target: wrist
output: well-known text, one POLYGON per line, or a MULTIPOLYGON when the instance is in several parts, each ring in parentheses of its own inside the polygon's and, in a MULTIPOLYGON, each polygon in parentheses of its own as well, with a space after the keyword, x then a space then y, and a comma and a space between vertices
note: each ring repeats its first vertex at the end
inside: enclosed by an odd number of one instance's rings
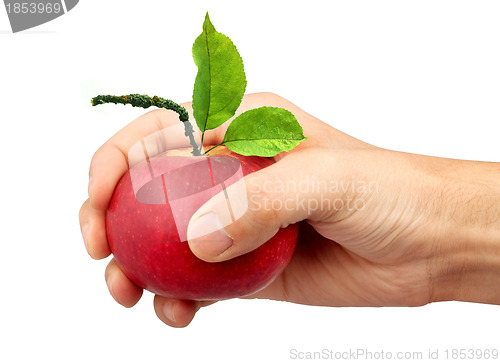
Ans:
POLYGON ((432 277, 432 301, 454 300, 496 304, 500 304, 500 173, 498 164, 466 161, 448 160, 445 168, 440 172, 439 183, 439 197, 436 204, 440 209, 435 238, 435 256, 429 260, 429 270, 432 277))
POLYGON ((496 304, 500 304, 500 256, 499 239, 493 237, 493 233, 470 231, 459 229, 453 233, 449 233, 445 238, 446 247, 441 249, 442 253, 431 259, 429 268, 432 286, 432 292, 431 301, 463 301, 496 304))

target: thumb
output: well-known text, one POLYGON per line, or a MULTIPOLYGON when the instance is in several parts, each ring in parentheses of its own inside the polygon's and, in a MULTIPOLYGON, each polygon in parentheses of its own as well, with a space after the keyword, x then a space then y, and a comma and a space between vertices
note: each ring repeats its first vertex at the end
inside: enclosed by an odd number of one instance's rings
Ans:
POLYGON ((248 175, 231 185, 205 203, 192 217, 188 226, 187 235, 189 245, 193 253, 201 259, 210 262, 217 262, 227 260, 252 251, 270 239, 282 228, 310 217, 315 211, 308 208, 308 200, 314 200, 318 198, 316 191, 311 188, 297 188, 302 184, 307 185, 311 178, 308 168, 294 156, 290 155, 272 165, 248 175))

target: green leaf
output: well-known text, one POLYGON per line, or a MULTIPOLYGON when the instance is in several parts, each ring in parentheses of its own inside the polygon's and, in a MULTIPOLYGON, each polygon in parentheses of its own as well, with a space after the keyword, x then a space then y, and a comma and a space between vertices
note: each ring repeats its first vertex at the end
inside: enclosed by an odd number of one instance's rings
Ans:
POLYGON ((192 50, 194 61, 198 68, 193 95, 193 113, 198 126, 202 132, 218 127, 234 115, 242 100, 246 86, 246 79, 242 59, 235 46, 229 38, 214 29, 207 12, 203 27, 203 31, 195 41, 192 50))
POLYGON ((233 120, 226 131, 223 142, 227 148, 241 155, 252 155, 268 157, 274 156, 283 151, 289 151, 306 139, 303 134, 302 128, 293 114, 289 111, 281 108, 273 107, 261 107, 244 112, 233 120))

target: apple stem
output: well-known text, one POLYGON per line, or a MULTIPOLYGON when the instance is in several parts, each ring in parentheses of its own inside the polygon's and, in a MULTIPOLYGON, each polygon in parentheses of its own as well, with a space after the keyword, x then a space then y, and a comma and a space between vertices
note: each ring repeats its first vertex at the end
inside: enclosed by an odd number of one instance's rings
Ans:
POLYGON ((189 119, 189 114, 185 108, 171 100, 156 96, 150 97, 146 95, 134 94, 127 95, 120 96, 108 95, 99 95, 91 99, 92 106, 109 103, 120 104, 129 104, 135 107, 148 108, 152 106, 174 111, 179 115, 179 120, 183 122, 185 129, 185 136, 187 136, 193 148, 192 154, 196 156, 201 155, 200 151, 194 137, 194 131, 189 119))
POLYGON ((203 144, 204 140, 205 131, 202 132, 201 140, 200 149, 199 148, 200 154, 203 148, 203 144))

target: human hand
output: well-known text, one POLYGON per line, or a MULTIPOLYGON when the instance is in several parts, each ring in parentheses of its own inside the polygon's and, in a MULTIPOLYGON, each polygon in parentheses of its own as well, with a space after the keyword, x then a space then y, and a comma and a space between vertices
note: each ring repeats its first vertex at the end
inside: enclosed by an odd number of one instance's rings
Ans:
MULTIPOLYGON (((449 217, 453 211, 446 198, 454 189, 442 193, 443 174, 447 181, 457 166, 456 161, 399 153, 378 148, 362 142, 340 132, 309 115, 284 99, 270 93, 245 96, 240 111, 264 105, 283 107, 294 113, 309 139, 290 152, 278 155, 274 165, 245 177, 249 200, 262 208, 250 208, 243 217, 224 230, 233 240, 232 246, 222 251, 215 251, 213 242, 200 239, 189 242, 192 250, 199 258, 214 262, 229 259, 255 249, 270 238, 282 226, 300 221, 302 230, 296 252, 287 268, 271 285, 250 297, 275 299, 311 305, 348 306, 421 305, 435 300, 469 297, 460 295, 449 280, 453 280, 461 265, 456 258, 465 263, 462 255, 468 243, 456 232, 457 243, 442 242, 455 227, 449 217)), ((148 113, 124 128, 99 149, 92 160, 90 171, 89 196, 79 214, 87 250, 96 259, 107 257, 110 253, 104 230, 104 219, 106 208, 117 181, 128 168, 126 152, 138 139, 179 121, 168 112, 158 110, 148 113)), ((211 303, 167 299, 156 295, 155 309, 159 318, 167 324, 178 327, 188 325, 198 309, 211 303)), ((124 306, 132 306, 141 298, 142 290, 130 281, 112 259, 106 270, 106 280, 112 296, 124 306)), ((205 144, 219 144, 225 130, 221 128, 206 133, 205 144)), ((190 229, 195 224, 196 217, 208 209, 216 210, 219 199, 215 197, 205 204, 191 220, 190 229)))

